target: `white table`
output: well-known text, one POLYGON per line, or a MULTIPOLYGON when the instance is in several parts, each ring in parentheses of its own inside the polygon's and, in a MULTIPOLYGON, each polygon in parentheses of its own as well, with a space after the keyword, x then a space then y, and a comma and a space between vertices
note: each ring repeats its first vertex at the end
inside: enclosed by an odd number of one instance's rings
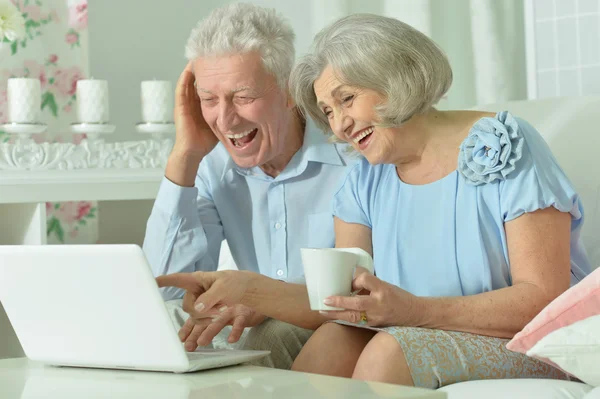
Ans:
POLYGON ((395 398, 442 399, 447 397, 444 392, 380 383, 369 383, 347 379, 244 365, 179 375, 166 373, 68 368, 59 368, 38 364, 22 358, 0 360, 0 399, 30 399, 34 398, 57 399, 84 398, 89 399, 100 398, 123 399, 141 398, 145 399, 240 398, 248 399, 257 398, 312 398, 395 398))

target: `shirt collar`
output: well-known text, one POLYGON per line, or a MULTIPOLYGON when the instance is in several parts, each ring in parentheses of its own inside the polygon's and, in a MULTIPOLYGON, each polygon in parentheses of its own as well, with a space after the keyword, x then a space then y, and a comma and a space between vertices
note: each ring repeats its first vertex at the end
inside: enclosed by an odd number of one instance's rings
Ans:
MULTIPOLYGON (((328 137, 321 131, 311 119, 307 119, 302 147, 292 158, 284 170, 281 175, 285 175, 288 170, 292 168, 297 170, 300 166, 303 170, 308 162, 316 162, 340 166, 344 166, 345 162, 340 154, 336 145, 329 141, 328 137)), ((254 171, 259 167, 249 169, 238 167, 229 155, 221 176, 222 181, 228 172, 233 169, 244 176, 260 174, 260 171, 254 171)))
POLYGON ((225 178, 225 177, 229 171, 235 168, 237 169, 238 168, 231 157, 231 156, 227 155, 227 160, 223 169, 223 171, 221 176, 221 180, 222 182, 225 178))
POLYGON ((304 140, 302 148, 303 156, 304 160, 309 161, 340 166, 345 165, 344 161, 341 156, 336 145, 329 140, 328 136, 321 131, 311 119, 308 119, 306 124, 304 140))

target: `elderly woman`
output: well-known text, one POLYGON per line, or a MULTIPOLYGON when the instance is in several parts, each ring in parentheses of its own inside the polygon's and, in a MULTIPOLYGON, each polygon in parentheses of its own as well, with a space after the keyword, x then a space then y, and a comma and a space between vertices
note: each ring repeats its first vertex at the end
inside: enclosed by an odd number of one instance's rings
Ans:
POLYGON ((432 388, 466 380, 500 378, 568 378, 564 373, 532 358, 505 349, 506 342, 552 300, 591 271, 581 240, 583 210, 580 199, 538 132, 526 122, 506 112, 440 111, 433 107, 449 88, 453 77, 446 56, 429 38, 399 20, 373 15, 353 15, 337 21, 316 36, 313 52, 293 69, 290 86, 298 104, 305 113, 340 140, 345 141, 364 157, 350 170, 334 199, 336 247, 361 247, 374 256, 375 276, 364 272, 355 278, 354 289, 363 291, 355 297, 330 297, 325 303, 347 310, 322 313, 310 312, 305 287, 279 282, 246 271, 164 276, 158 284, 187 288, 186 309, 194 316, 197 309, 243 303, 268 316, 316 330, 294 363, 295 370, 432 388))
POLYGON ((320 326, 304 348, 293 366, 297 370, 434 388, 454 382, 475 379, 530 377, 565 378, 563 373, 543 363, 506 349, 507 340, 524 327, 542 308, 591 270, 580 236, 584 216, 580 199, 538 132, 530 124, 507 112, 439 111, 433 107, 451 85, 452 73, 444 53, 426 36, 398 20, 375 15, 353 15, 340 20, 320 32, 315 39, 313 52, 297 65, 291 77, 291 88, 300 107, 326 130, 331 130, 337 139, 347 142, 364 157, 349 173, 334 199, 336 246, 360 247, 373 253, 376 276, 361 274, 354 281, 355 288, 368 291, 367 295, 331 298, 325 303, 348 311, 329 312, 328 316, 343 321, 320 326), (360 316, 363 326, 349 325, 360 316))

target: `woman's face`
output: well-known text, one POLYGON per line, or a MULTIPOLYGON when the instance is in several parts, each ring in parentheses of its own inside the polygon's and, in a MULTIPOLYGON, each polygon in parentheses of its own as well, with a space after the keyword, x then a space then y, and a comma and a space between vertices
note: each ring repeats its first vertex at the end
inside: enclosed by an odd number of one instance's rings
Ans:
POLYGON ((314 89, 317 99, 317 105, 326 116, 333 133, 340 139, 349 143, 367 159, 370 164, 388 163, 393 145, 393 132, 389 128, 374 127, 379 122, 376 107, 385 101, 384 97, 374 90, 355 87, 344 84, 338 79, 332 67, 327 66, 314 84, 314 89))

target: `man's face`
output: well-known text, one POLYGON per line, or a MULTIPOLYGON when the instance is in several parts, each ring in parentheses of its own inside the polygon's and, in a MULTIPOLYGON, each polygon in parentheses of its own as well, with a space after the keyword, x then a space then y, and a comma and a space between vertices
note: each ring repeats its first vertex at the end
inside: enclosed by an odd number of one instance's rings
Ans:
POLYGON ((197 91, 200 98, 203 116, 219 140, 224 144, 235 163, 241 167, 248 168, 262 165, 280 155, 284 152, 293 105, 286 92, 278 86, 275 77, 265 70, 259 52, 199 58, 193 61, 193 71, 195 76, 197 91))

